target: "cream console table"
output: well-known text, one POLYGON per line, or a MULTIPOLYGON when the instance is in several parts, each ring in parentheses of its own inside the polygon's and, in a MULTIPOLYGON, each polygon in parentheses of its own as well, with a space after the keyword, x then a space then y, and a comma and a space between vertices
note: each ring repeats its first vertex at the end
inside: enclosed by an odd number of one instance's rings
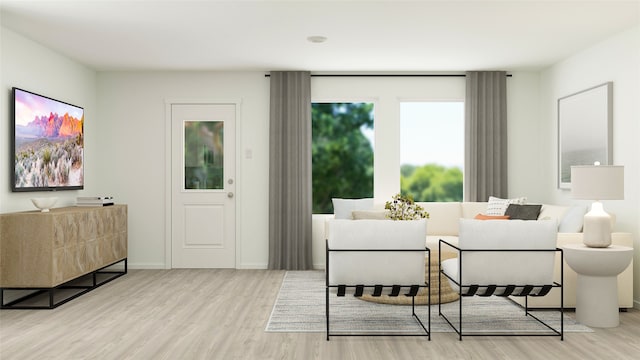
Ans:
POLYGON ((93 289, 127 273, 127 204, 101 207, 70 207, 53 209, 49 212, 34 211, 0 214, 0 303, 2 309, 13 309, 54 308, 93 289))

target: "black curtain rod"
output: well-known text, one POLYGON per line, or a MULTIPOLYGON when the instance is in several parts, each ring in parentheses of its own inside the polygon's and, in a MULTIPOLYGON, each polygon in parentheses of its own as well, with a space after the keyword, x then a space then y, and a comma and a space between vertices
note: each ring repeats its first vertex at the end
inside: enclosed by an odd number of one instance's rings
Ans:
MULTIPOLYGON (((311 74, 310 77, 465 77, 465 74, 311 74)), ((506 77, 512 77, 512 74, 506 74, 506 77)), ((265 77, 270 77, 270 74, 265 74, 265 77)))

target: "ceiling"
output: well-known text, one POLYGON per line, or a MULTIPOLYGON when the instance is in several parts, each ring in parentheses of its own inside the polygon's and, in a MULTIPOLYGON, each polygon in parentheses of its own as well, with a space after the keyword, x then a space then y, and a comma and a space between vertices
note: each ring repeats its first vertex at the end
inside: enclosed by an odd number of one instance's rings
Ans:
POLYGON ((220 70, 228 71, 309 70, 319 72, 359 71, 364 72, 436 72, 497 69, 513 71, 542 69, 640 22, 640 1, 458 1, 453 0, 391 1, 315 1, 301 0, 279 1, 227 1, 213 0, 187 1, 119 0, 33 1, 0 0, 1 25, 99 71, 148 70, 220 70), (310 43, 306 37, 320 35, 329 38, 325 43, 310 43))

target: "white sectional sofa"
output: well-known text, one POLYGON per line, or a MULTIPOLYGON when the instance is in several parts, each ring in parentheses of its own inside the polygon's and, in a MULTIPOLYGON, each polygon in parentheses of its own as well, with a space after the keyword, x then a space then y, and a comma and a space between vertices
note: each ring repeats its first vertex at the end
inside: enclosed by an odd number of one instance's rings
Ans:
MULTIPOLYGON (((457 245, 458 235, 458 226, 460 218, 472 219, 478 214, 486 213, 488 202, 419 202, 431 216, 427 222, 427 230, 426 245, 433 251, 438 251, 438 240, 443 239, 457 245)), ((557 246, 561 247, 567 244, 573 244, 582 243, 582 218, 586 208, 542 204, 539 219, 555 219, 558 223, 557 246)), ((324 268, 325 260, 325 244, 327 220, 334 218, 333 214, 328 215, 313 215, 313 257, 314 267, 320 269, 324 268)), ((624 309, 633 307, 633 260, 628 268, 618 276, 618 291, 619 307, 624 309)), ((576 303, 576 273, 564 262, 564 307, 569 308, 574 308, 576 303)), ((560 292, 555 290, 543 298, 529 298, 529 306, 543 308, 558 307, 560 292)), ((633 247, 633 240, 631 234, 615 232, 612 236, 612 244, 633 247)), ((560 261, 557 257, 555 267, 555 278, 558 282, 560 278, 560 261)), ((381 211, 380 207, 376 214, 372 211, 370 215, 374 218, 379 217, 381 211)), ((523 304, 524 299, 514 297, 515 301, 523 304)), ((510 221, 508 220, 487 220, 491 221, 510 221)))

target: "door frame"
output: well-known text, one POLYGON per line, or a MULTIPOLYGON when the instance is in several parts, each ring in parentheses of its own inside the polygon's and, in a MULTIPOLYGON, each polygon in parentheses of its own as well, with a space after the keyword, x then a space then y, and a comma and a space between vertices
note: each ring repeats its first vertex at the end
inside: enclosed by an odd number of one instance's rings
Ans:
POLYGON ((236 150, 235 163, 236 170, 234 178, 236 187, 235 196, 235 269, 239 268, 241 256, 241 230, 239 218, 241 211, 242 187, 239 181, 241 172, 241 143, 240 131, 241 99, 216 99, 194 98, 171 98, 165 100, 165 203, 165 235, 164 233, 165 250, 164 269, 172 269, 172 178, 171 174, 172 166, 171 160, 172 156, 172 104, 189 105, 197 105, 201 104, 216 105, 235 105, 235 124, 236 128, 234 141, 236 150))

